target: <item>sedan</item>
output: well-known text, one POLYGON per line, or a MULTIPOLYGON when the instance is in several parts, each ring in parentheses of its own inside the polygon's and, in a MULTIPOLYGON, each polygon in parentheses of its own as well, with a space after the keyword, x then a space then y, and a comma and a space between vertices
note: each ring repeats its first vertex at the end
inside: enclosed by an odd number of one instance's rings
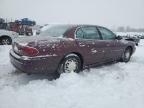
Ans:
POLYGON ((10 56, 11 62, 17 69, 22 71, 28 74, 35 73, 58 73, 59 75, 62 73, 66 73, 75 72, 77 73, 86 68, 87 68, 99 65, 113 61, 117 61, 120 60, 124 62, 128 62, 135 51, 135 43, 130 41, 125 40, 118 36, 118 37, 110 30, 106 28, 101 26, 89 25, 51 25, 46 29, 48 30, 43 31, 40 35, 32 37, 27 37, 15 40, 12 45, 12 49, 10 51, 10 56))

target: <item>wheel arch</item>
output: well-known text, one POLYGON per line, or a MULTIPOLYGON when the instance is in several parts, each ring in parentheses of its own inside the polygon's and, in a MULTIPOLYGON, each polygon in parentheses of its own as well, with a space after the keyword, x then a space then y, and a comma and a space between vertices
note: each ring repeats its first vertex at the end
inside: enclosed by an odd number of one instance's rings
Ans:
POLYGON ((5 38, 10 38, 11 40, 11 37, 7 35, 2 35, 1 34, 0 39, 7 37, 5 38))
POLYGON ((60 61, 59 65, 68 55, 69 55, 73 54, 78 56, 80 58, 81 64, 81 69, 83 69, 84 60, 82 54, 81 54, 77 52, 70 52, 66 54, 65 54, 60 61))
POLYGON ((6 35, 1 35, 0 38, 0 44, 2 44, 2 39, 7 38, 10 40, 10 45, 12 42, 12 38, 10 36, 6 35))

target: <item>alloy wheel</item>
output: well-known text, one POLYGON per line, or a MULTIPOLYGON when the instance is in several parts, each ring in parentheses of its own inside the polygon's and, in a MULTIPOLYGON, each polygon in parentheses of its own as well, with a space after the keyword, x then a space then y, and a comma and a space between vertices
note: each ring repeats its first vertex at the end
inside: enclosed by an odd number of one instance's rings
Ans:
POLYGON ((82 66, 80 58, 75 54, 70 54, 66 56, 59 65, 58 70, 57 68, 57 73, 61 74, 62 73, 69 73, 73 72, 77 73, 80 72, 81 68, 81 64, 82 66))
POLYGON ((76 59, 72 58, 71 58, 67 60, 66 61, 64 65, 64 71, 65 73, 76 72, 76 71, 78 67, 78 61, 76 59))

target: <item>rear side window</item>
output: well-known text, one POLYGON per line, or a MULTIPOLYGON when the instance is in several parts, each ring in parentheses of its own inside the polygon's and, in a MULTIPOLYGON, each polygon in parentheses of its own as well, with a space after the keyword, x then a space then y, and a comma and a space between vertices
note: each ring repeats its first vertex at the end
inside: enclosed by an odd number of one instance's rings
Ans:
POLYGON ((115 34, 111 31, 103 27, 98 27, 99 30, 102 36, 103 40, 108 40, 115 39, 115 34))
POLYGON ((71 28, 71 26, 67 25, 49 25, 47 29, 41 33, 40 34, 41 36, 45 36, 56 37, 63 37, 63 35, 67 30, 71 28))
POLYGON ((90 39, 100 39, 100 37, 96 28, 97 27, 83 27, 79 29, 78 30, 76 34, 77 38, 90 39))

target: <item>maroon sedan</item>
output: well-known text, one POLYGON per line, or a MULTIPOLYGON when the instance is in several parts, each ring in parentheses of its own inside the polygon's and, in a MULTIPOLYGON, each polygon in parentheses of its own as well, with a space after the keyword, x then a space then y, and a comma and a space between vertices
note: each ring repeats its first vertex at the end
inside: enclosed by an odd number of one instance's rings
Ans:
POLYGON ((61 74, 59 73, 68 72, 79 72, 84 68, 93 66, 105 63, 112 61, 120 60, 124 62, 128 62, 130 59, 132 55, 135 50, 135 43, 124 40, 119 37, 116 36, 113 32, 108 29, 104 27, 91 25, 51 25, 43 32, 38 36, 29 37, 23 38, 18 39, 13 42, 12 49, 10 52, 11 63, 18 69, 22 71, 30 74, 31 73, 53 73, 55 72, 61 74))

